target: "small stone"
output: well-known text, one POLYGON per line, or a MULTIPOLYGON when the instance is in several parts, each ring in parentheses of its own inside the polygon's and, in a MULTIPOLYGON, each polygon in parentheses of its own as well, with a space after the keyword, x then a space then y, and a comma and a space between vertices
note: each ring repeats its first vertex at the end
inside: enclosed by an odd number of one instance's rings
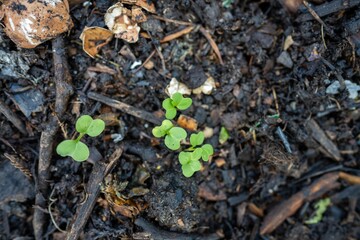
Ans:
POLYGON ((284 51, 283 51, 277 59, 277 63, 281 64, 286 67, 288 68, 292 68, 293 66, 293 62, 288 52, 284 51))

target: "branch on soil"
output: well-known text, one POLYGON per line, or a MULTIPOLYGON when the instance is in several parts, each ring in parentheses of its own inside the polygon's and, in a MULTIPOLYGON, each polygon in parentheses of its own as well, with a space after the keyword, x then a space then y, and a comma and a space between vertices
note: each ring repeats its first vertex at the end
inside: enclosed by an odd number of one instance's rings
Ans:
POLYGON ((11 110, 4 102, 0 100, 0 113, 1 113, 17 128, 22 134, 27 135, 28 135, 28 131, 27 133, 25 126, 21 120, 19 119, 15 113, 11 111, 11 110))
POLYGON ((110 157, 108 164, 100 161, 96 162, 90 175, 89 181, 86 187, 87 198, 85 202, 81 205, 80 205, 74 218, 72 222, 71 227, 67 235, 67 240, 77 240, 79 237, 84 227, 85 226, 94 206, 95 206, 96 200, 100 191, 100 185, 103 180, 108 173, 110 173, 116 164, 118 159, 120 158, 123 152, 123 148, 119 146, 110 157))
MULTIPOLYGON (((35 205, 45 209, 47 208, 45 199, 48 199, 49 179, 50 175, 49 170, 51 163, 54 139, 59 128, 58 119, 61 119, 63 114, 65 113, 68 101, 72 93, 71 78, 66 57, 65 46, 63 38, 60 36, 52 41, 53 60, 54 68, 54 78, 56 86, 55 116, 50 117, 45 130, 41 133, 40 143, 39 158, 37 172, 37 179, 36 183, 37 192, 35 201, 35 205)), ((35 235, 35 239, 42 239, 44 235, 44 228, 47 224, 46 215, 37 208, 35 208, 34 215, 33 224, 35 235)))

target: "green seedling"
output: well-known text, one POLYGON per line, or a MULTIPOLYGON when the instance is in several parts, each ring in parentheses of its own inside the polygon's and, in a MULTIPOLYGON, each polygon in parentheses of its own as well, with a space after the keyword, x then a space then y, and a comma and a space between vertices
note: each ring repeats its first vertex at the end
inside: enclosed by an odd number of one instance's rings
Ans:
MULTIPOLYGON (((176 93, 172 95, 172 97, 164 100, 162 105, 166 111, 166 120, 164 120, 160 126, 156 126, 152 131, 153 135, 158 138, 165 137, 165 144, 169 149, 174 150, 178 150, 181 146, 181 142, 187 138, 187 132, 183 128, 179 127, 175 127, 169 119, 173 119, 177 113, 177 109, 184 110, 191 106, 192 102, 191 98, 184 98, 180 93, 176 93)), ((196 133, 198 134, 193 133, 190 137, 190 142, 191 146, 185 150, 179 153, 179 161, 182 166, 182 172, 185 177, 191 177, 193 174, 201 169, 200 158, 204 161, 208 161, 210 157, 214 152, 213 147, 209 144, 203 144, 205 136, 203 132, 196 133)))
POLYGON ((315 205, 316 210, 314 216, 305 222, 307 224, 316 224, 322 220, 323 215, 327 209, 327 208, 331 203, 330 199, 329 198, 325 198, 318 201, 315 205))
POLYGON ((180 142, 185 139, 187 135, 186 131, 182 128, 178 127, 174 127, 171 121, 166 119, 162 122, 161 126, 158 126, 153 129, 152 132, 155 137, 161 137, 165 136, 165 144, 168 148, 172 150, 176 150, 180 148, 180 142))
POLYGON ((224 144, 228 139, 230 135, 229 134, 226 128, 225 127, 221 127, 220 132, 219 138, 219 142, 220 144, 224 144))
POLYGON ((95 137, 101 134, 105 128, 105 122, 99 118, 94 120, 91 116, 87 115, 83 115, 77 120, 76 125, 76 131, 79 132, 79 136, 74 140, 64 140, 57 146, 56 151, 60 156, 64 157, 68 156, 73 158, 74 160, 79 162, 84 161, 89 157, 90 153, 89 149, 86 144, 80 141, 82 137, 86 134, 91 137, 95 137))
POLYGON ((177 113, 177 109, 181 110, 185 110, 190 107, 192 103, 192 99, 190 98, 184 98, 181 93, 178 92, 174 94, 169 98, 165 99, 162 103, 162 106, 166 111, 165 117, 168 119, 174 119, 177 113))

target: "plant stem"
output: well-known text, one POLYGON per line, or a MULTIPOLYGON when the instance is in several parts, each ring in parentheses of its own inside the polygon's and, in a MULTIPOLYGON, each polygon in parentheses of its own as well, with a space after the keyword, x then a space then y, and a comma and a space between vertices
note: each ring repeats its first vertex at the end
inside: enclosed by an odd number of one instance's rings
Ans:
POLYGON ((78 138, 74 140, 77 142, 79 142, 81 139, 85 134, 86 133, 80 133, 81 134, 77 137, 78 138))

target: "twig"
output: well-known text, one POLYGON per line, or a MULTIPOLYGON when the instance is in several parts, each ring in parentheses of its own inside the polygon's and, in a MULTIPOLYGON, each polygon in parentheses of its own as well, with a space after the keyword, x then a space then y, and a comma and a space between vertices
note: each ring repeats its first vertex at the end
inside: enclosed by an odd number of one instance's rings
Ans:
POLYGON ((154 47, 155 47, 155 49, 161 60, 162 66, 163 74, 165 74, 167 70, 166 71, 166 66, 164 58, 159 48, 155 42, 149 31, 147 31, 147 33, 150 37, 154 47))
POLYGON ((307 1, 303 1, 304 6, 306 7, 309 12, 314 18, 316 20, 323 26, 324 26, 325 30, 332 36, 334 35, 334 33, 332 29, 326 25, 318 15, 309 5, 307 1))
POLYGON ((188 27, 187 27, 179 31, 172 34, 165 36, 162 40, 161 38, 160 43, 163 43, 174 40, 175 39, 187 34, 191 32, 195 27, 194 26, 190 26, 188 27))
MULTIPOLYGON (((53 144, 55 136, 59 128, 58 121, 58 117, 61 121, 61 116, 65 113, 68 101, 73 92, 71 84, 71 76, 68 68, 65 45, 61 35, 52 41, 53 60, 54 68, 54 78, 56 86, 55 114, 58 116, 51 116, 47 124, 46 129, 42 132, 40 140, 39 158, 37 172, 37 177, 36 186, 37 192, 35 200, 35 205, 46 210, 46 200, 48 195, 49 181, 50 174, 49 169, 51 164, 51 160, 53 152, 53 144)), ((45 213, 36 208, 35 207, 33 223, 35 239, 38 240, 43 239, 44 235, 44 227, 47 226, 45 213)))
POLYGON ((159 20, 172 23, 179 25, 185 25, 190 26, 194 25, 193 23, 189 22, 182 21, 176 20, 171 19, 162 17, 155 15, 152 16, 152 17, 159 20))
POLYGON ((211 46, 218 58, 221 65, 225 64, 224 63, 222 59, 221 54, 217 45, 215 42, 212 38, 210 34, 206 31, 206 29, 201 26, 200 27, 199 29, 200 31, 206 38, 209 42, 211 46))
POLYGON ((78 209, 70 229, 67 235, 66 240, 77 240, 79 237, 83 229, 86 224, 94 206, 95 206, 96 200, 100 191, 100 185, 106 175, 110 173, 123 153, 123 148, 119 146, 110 157, 108 164, 100 161, 96 162, 90 175, 90 178, 87 184, 86 188, 86 192, 89 193, 88 197, 84 203, 80 205, 78 209))
POLYGON ((278 126, 276 130, 276 133, 279 137, 283 143, 285 148, 286 149, 288 153, 292 154, 291 146, 290 145, 287 139, 287 138, 280 127, 278 126))
POLYGON ((133 70, 134 73, 136 73, 143 68, 146 63, 150 61, 150 60, 153 56, 155 54, 156 50, 153 50, 146 60, 144 61, 142 65, 137 68, 138 69, 133 70))
POLYGON ((32 178, 32 176, 31 172, 24 162, 25 161, 20 160, 15 156, 17 155, 11 155, 7 153, 4 153, 5 158, 7 158, 15 168, 19 169, 24 175, 30 179, 32 178))
POLYGON ((107 105, 115 108, 128 114, 144 120, 153 123, 157 125, 161 124, 161 120, 151 113, 139 109, 122 102, 110 98, 94 92, 89 92, 87 96, 91 99, 94 100, 98 101, 107 105))
POLYGON ((11 110, 4 102, 0 100, 0 112, 16 127, 22 134, 27 135, 29 135, 28 134, 25 127, 23 123, 17 116, 15 113, 11 111, 11 110))

